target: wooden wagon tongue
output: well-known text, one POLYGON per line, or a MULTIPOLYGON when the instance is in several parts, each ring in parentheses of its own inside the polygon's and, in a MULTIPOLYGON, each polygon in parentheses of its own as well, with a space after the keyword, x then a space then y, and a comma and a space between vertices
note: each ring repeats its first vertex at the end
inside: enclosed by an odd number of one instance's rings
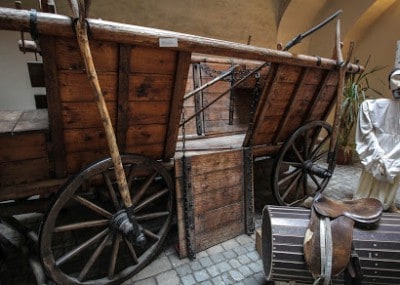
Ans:
POLYGON ((85 20, 87 12, 89 8, 90 1, 80 0, 69 0, 70 5, 75 19, 74 24, 79 47, 83 58, 90 84, 93 90, 94 99, 98 108, 105 132, 107 141, 114 167, 118 187, 126 210, 127 216, 132 225, 133 230, 128 233, 124 233, 133 238, 133 242, 138 246, 142 246, 146 243, 146 239, 144 235, 141 231, 133 213, 133 204, 131 198, 127 181, 123 167, 115 135, 108 110, 105 102, 93 60, 89 44, 87 24, 85 20))

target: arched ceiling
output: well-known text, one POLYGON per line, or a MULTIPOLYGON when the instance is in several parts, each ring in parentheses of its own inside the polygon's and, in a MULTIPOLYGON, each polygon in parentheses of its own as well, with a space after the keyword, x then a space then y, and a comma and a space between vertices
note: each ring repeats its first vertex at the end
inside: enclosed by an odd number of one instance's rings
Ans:
POLYGON ((354 24, 349 30, 343 40, 345 46, 347 46, 351 40, 352 41, 358 43, 364 35, 379 19, 385 12, 388 9, 397 1, 395 0, 379 0, 371 4, 368 8, 357 20, 354 24))

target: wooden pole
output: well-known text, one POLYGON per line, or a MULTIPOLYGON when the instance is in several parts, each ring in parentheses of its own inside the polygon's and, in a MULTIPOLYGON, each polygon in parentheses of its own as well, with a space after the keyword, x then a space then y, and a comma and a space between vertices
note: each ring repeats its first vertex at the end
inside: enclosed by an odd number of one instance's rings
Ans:
MULTIPOLYGON (((88 19, 93 40, 115 42, 134 45, 153 47, 159 47, 159 42, 160 38, 176 38, 178 43, 178 47, 171 47, 171 49, 193 53, 210 54, 217 56, 221 56, 278 63, 291 64, 305 67, 307 66, 325 69, 333 69, 336 65, 336 60, 307 55, 296 54, 248 45, 175 32, 107 21, 99 19, 88 19)), ((70 37, 74 36, 70 28, 71 22, 70 16, 57 15, 46 13, 37 13, 37 27, 39 34, 70 37)), ((30 12, 25 10, 19 10, 0 7, 0 29, 22 31, 29 31, 30 27, 30 12)), ((348 64, 347 68, 347 72, 359 72, 363 68, 353 64, 348 64)))
POLYGON ((110 152, 114 166, 117 182, 122 199, 126 208, 131 208, 132 203, 126 178, 122 163, 110 117, 108 111, 102 92, 90 49, 85 18, 85 5, 82 0, 78 2, 75 0, 70 0, 70 5, 74 15, 78 20, 75 25, 78 42, 81 53, 83 57, 89 81, 94 93, 94 98, 98 108, 105 132, 110 152))
MULTIPOLYGON (((330 147, 329 151, 331 154, 335 152, 338 134, 340 126, 341 112, 341 107, 343 99, 343 93, 344 83, 346 71, 346 65, 344 61, 343 62, 343 57, 341 47, 340 19, 337 22, 336 28, 335 45, 336 43, 335 49, 335 53, 337 58, 337 62, 339 70, 338 82, 336 100, 336 105, 335 114, 332 133, 332 138, 330 143, 330 147)), ((331 159, 335 159, 333 156, 331 159)))

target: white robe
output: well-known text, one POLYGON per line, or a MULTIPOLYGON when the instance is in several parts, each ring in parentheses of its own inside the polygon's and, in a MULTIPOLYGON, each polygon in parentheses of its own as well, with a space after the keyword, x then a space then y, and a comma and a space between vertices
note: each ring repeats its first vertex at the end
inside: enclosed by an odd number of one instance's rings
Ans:
POLYGON ((400 100, 388 99, 377 99, 375 100, 367 100, 362 103, 360 107, 359 115, 356 133, 356 150, 365 168, 360 177, 359 186, 353 198, 358 198, 371 197, 379 199, 383 204, 385 210, 392 206, 396 198, 396 194, 400 187, 400 100))

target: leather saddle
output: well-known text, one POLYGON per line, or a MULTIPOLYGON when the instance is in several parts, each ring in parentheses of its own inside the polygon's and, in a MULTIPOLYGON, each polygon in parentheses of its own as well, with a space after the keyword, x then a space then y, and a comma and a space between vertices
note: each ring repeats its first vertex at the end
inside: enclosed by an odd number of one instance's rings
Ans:
POLYGON ((378 222, 382 215, 383 207, 379 200, 372 198, 364 198, 355 200, 343 201, 337 201, 326 197, 319 193, 314 200, 311 209, 311 215, 309 225, 304 238, 304 255, 307 266, 315 279, 314 284, 318 284, 323 281, 324 285, 329 284, 332 276, 336 276, 346 270, 350 277, 354 279, 360 278, 361 270, 358 262, 358 258, 352 249, 353 229, 355 223, 370 224, 378 222))

